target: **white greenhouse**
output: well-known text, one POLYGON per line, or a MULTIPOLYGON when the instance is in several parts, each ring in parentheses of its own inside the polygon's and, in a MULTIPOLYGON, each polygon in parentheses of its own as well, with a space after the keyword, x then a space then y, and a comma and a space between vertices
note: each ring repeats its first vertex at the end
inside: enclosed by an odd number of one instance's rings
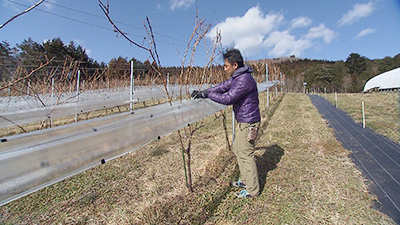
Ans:
POLYGON ((367 81, 364 87, 363 93, 364 92, 366 92, 372 89, 382 90, 386 90, 399 89, 400 87, 400 68, 396 68, 396 69, 391 70, 376 76, 367 81))

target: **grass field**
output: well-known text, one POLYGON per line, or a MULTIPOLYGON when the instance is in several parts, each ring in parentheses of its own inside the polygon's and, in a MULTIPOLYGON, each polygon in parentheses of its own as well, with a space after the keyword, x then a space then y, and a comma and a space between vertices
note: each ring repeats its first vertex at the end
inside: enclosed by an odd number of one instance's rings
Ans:
MULTIPOLYGON (((387 137, 396 143, 400 142, 400 117, 399 92, 374 92, 364 94, 354 93, 338 94, 338 107, 346 112, 358 123, 362 123, 362 101, 364 98, 365 112, 365 123, 367 127, 373 130, 377 133, 387 137)), ((327 94, 326 97, 334 106, 336 103, 334 94, 327 94)), ((320 95, 324 98, 324 93, 320 95)))
MULTIPOLYGON (((262 189, 261 196, 253 199, 235 199, 232 194, 239 190, 231 188, 228 184, 238 177, 238 171, 233 153, 225 148, 225 137, 220 112, 203 120, 206 125, 195 133, 192 149, 194 193, 188 193, 185 184, 181 152, 177 132, 172 133, 136 151, 17 200, 0 208, 0 224, 200 224, 386 224, 396 224, 386 216, 372 208, 374 197, 369 192, 367 182, 348 157, 349 152, 342 147, 306 95, 289 93, 282 98, 275 97, 268 112, 264 108, 260 136, 257 145, 256 157, 262 189)), ((230 112, 227 108, 228 130, 231 136, 230 112)), ((265 100, 263 95, 260 100, 265 100)))

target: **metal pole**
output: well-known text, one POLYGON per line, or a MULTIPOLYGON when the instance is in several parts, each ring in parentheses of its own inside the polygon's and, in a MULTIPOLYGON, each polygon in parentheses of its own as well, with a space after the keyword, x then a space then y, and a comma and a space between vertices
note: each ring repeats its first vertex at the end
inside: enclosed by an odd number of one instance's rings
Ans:
POLYGON ((232 140, 232 144, 234 142, 235 138, 235 114, 233 110, 233 107, 232 109, 232 134, 233 132, 232 140))
MULTIPOLYGON (((269 78, 268 71, 268 64, 266 64, 266 84, 268 85, 269 78)), ((267 107, 269 110, 269 86, 267 89, 267 107)))
POLYGON ((28 97, 30 93, 30 81, 28 81, 27 93, 28 97))
POLYGON ((283 88, 282 77, 282 72, 280 72, 280 86, 281 84, 280 88, 281 94, 283 92, 283 88))
POLYGON ((79 90, 80 76, 80 70, 78 70, 77 78, 77 82, 76 86, 77 84, 76 89, 76 101, 80 100, 79 99, 79 90))
POLYGON ((133 110, 133 85, 134 85, 133 82, 134 82, 133 79, 133 61, 131 61, 131 71, 130 76, 131 74, 130 79, 130 112, 134 111, 133 110))
POLYGON ((72 75, 71 77, 71 72, 68 73, 69 88, 69 93, 72 93, 72 80, 74 79, 71 79, 72 75))
POLYGON ((55 97, 54 96, 54 76, 52 79, 51 90, 52 90, 51 94, 51 98, 55 97))
MULTIPOLYGON (((76 102, 78 102, 79 98, 79 88, 80 74, 80 70, 78 70, 77 79, 76 98, 76 102)), ((78 114, 75 114, 75 122, 77 122, 78 116, 78 114)))
POLYGON ((167 92, 169 89, 169 78, 170 76, 168 71, 167 76, 167 92))
POLYGON ((365 128, 365 110, 364 103, 364 99, 362 99, 362 116, 363 124, 363 128, 365 128))

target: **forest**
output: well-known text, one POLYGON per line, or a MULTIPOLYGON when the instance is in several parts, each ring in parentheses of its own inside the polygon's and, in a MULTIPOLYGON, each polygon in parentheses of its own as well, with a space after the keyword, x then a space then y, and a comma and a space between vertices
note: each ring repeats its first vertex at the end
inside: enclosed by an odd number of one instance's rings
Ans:
POLYGON ((400 67, 400 53, 393 57, 386 57, 382 59, 376 59, 372 60, 360 55, 356 53, 352 53, 347 57, 346 61, 331 61, 307 59, 297 59, 284 61, 279 64, 281 71, 285 74, 286 80, 286 89, 295 91, 302 90, 304 81, 306 84, 306 88, 310 89, 315 88, 326 88, 327 92, 356 93, 362 91, 365 83, 371 78, 387 71, 400 67))
MULTIPOLYGON (((130 67, 130 62, 134 61, 135 74, 141 76, 151 75, 153 66, 148 60, 141 62, 133 57, 130 59, 122 57, 114 58, 107 63, 103 62, 98 62, 88 56, 85 50, 82 46, 75 44, 72 40, 69 44, 65 44, 59 37, 42 43, 38 43, 29 38, 21 43, 13 47, 6 41, 0 42, 0 82, 3 84, 12 80, 15 72, 19 68, 23 68, 28 71, 37 68, 42 64, 48 63, 45 69, 51 69, 53 75, 57 74, 57 70, 65 70, 65 67, 72 64, 82 70, 83 79, 88 81, 122 79, 127 79, 130 67), (106 67, 108 72, 104 73, 106 67)), ((310 89, 315 88, 325 88, 329 92, 358 92, 362 91, 364 85, 367 80, 381 73, 400 67, 400 53, 393 57, 388 56, 382 59, 369 59, 356 53, 351 53, 345 61, 332 61, 312 59, 304 59, 291 56, 284 60, 274 59, 263 59, 249 62, 247 63, 258 68, 253 68, 255 73, 265 74, 265 69, 259 67, 266 62, 273 62, 279 69, 273 69, 274 72, 279 71, 284 75, 286 90, 291 91, 299 91, 303 90, 303 84, 306 83, 306 88, 310 89)), ((181 67, 167 67, 159 69, 164 74, 178 74, 181 67)), ((28 78, 32 81, 43 80, 49 73, 39 73, 28 78)), ((204 69, 194 67, 193 70, 199 70, 199 74, 204 74, 204 69)))

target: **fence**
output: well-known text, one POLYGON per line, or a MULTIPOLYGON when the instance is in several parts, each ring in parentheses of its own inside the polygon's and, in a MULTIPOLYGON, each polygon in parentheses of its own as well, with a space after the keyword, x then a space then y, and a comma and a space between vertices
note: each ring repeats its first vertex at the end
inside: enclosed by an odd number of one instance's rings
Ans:
MULTIPOLYGON (((5 128, 19 124, 19 125, 41 121, 44 119, 52 119, 84 113, 102 109, 105 109, 128 104, 131 102, 128 87, 123 90, 108 92, 99 92, 95 93, 91 92, 85 92, 75 96, 71 96, 66 93, 60 101, 56 97, 50 98, 45 98, 42 96, 43 99, 47 99, 46 106, 42 105, 38 98, 29 98, 22 96, 18 96, 11 98, 1 100, 2 109, 0 121, 0 128, 5 128), (79 96, 79 100, 75 99, 79 96)), ((166 99, 167 97, 164 91, 156 87, 151 88, 147 87, 136 87, 131 100, 138 102, 161 99, 166 99)), ((171 85, 168 90, 171 97, 179 97, 179 85, 171 85)), ((189 86, 189 90, 193 90, 199 86, 189 86)))
POLYGON ((365 128, 369 128, 380 134, 385 136, 396 142, 400 142, 400 92, 374 92, 372 93, 319 93, 320 96, 325 98, 338 108, 339 108, 347 112, 355 121, 365 128))
MULTIPOLYGON (((172 106, 164 104, 138 110, 133 114, 129 112, 72 124, 64 126, 17 135, 4 138, 0 144, 0 205, 2 205, 57 182, 112 159, 131 152, 149 142, 227 107, 207 99, 189 101, 173 101, 172 106)), ((278 82, 270 82, 257 85, 260 92, 268 89, 278 82)))

